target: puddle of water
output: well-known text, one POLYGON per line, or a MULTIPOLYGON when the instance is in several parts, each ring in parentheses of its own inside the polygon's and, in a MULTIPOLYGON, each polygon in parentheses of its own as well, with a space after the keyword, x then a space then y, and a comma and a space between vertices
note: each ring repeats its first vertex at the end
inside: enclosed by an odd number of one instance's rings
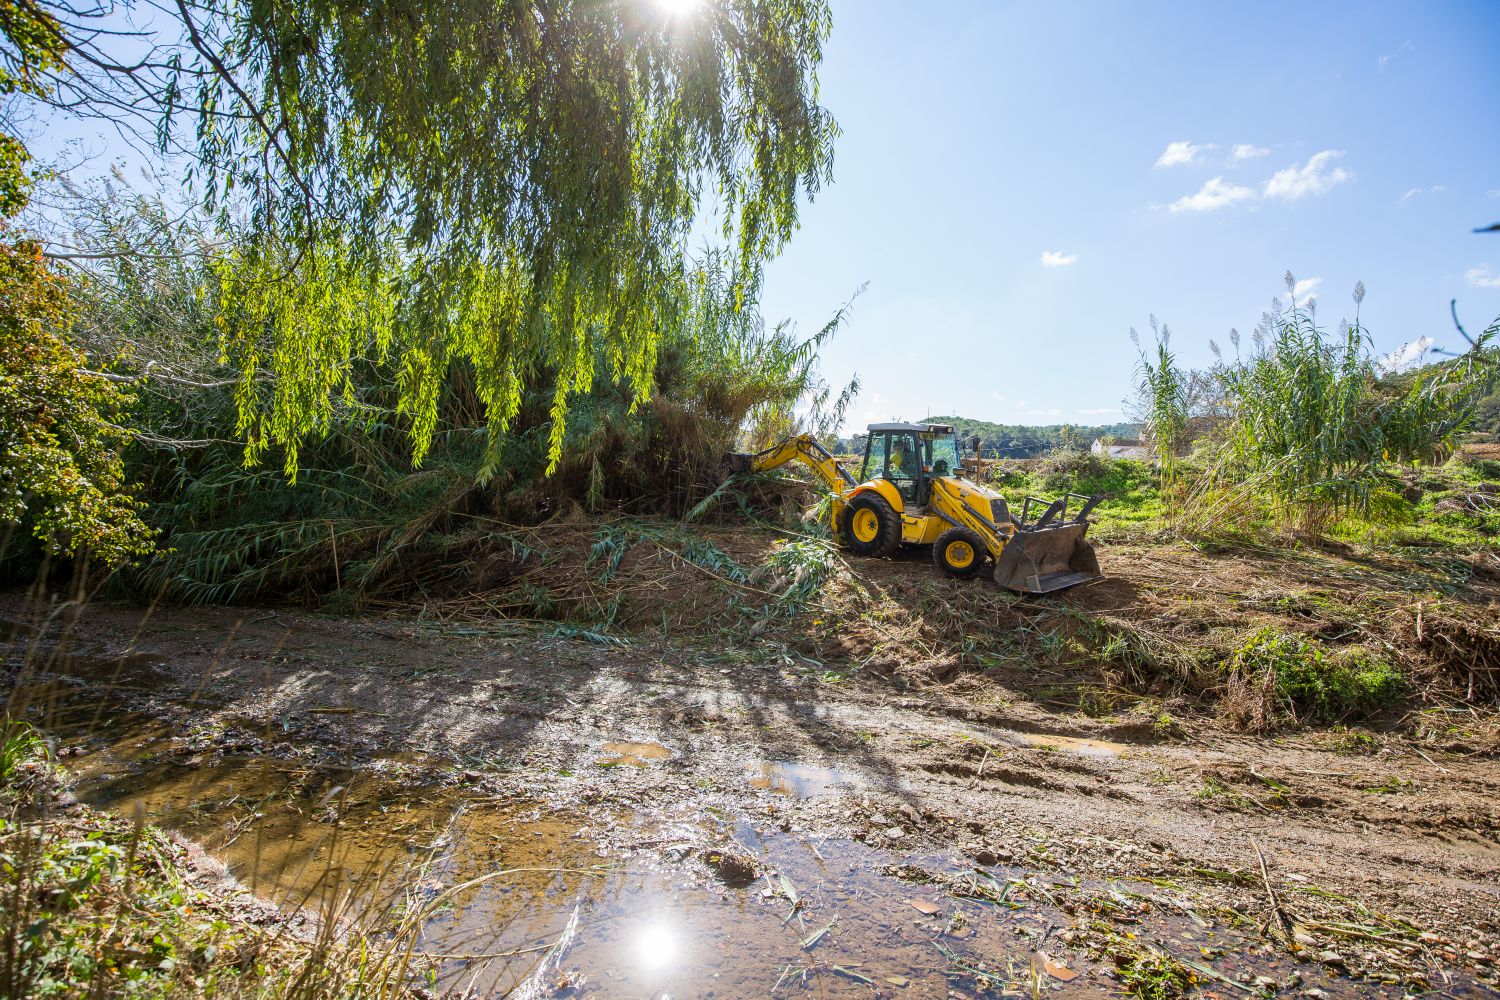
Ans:
POLYGON ((750 787, 796 798, 805 798, 834 793, 858 784, 856 780, 838 769, 792 762, 764 761, 753 766, 748 774, 750 787))
POLYGON ((1021 733, 1017 735, 1025 745, 1035 749, 1046 749, 1063 751, 1096 758, 1114 758, 1131 749, 1124 744, 1103 740, 1079 738, 1046 734, 1021 733))
POLYGON ((452 821, 454 804, 449 795, 399 789, 376 775, 259 757, 222 757, 210 763, 184 764, 182 756, 147 756, 137 761, 121 761, 116 752, 146 746, 150 738, 135 736, 110 749, 67 761, 78 778, 74 790, 80 801, 182 833, 209 848, 246 886, 282 905, 299 906, 342 887, 362 887, 369 904, 381 905, 421 867, 452 821))
POLYGON ((646 742, 606 742, 601 748, 603 755, 596 762, 597 766, 608 767, 624 766, 642 768, 649 766, 652 762, 667 759, 672 756, 672 751, 659 744, 646 742))

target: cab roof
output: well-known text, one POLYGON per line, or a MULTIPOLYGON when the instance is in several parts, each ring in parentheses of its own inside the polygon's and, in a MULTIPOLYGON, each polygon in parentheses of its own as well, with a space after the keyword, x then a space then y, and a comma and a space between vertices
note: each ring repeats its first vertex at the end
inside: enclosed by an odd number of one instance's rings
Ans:
POLYGON ((868 425, 867 432, 906 431, 910 432, 947 434, 954 431, 953 425, 943 424, 921 423, 890 422, 886 423, 873 423, 868 425))

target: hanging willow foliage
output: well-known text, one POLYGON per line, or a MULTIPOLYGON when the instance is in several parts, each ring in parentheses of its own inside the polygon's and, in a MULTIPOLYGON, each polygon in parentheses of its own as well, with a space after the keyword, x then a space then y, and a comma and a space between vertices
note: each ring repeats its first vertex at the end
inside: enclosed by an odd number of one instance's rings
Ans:
POLYGON ((455 362, 471 366, 495 444, 484 472, 493 472, 502 433, 519 411, 524 387, 543 375, 552 384, 550 462, 560 458, 569 401, 603 376, 629 383, 638 401, 649 397, 660 331, 671 324, 689 231, 707 211, 718 211, 743 275, 777 251, 796 225, 798 202, 827 180, 836 125, 817 101, 816 71, 831 22, 826 0, 721 0, 673 12, 653 0, 598 0, 594 2, 375 0, 215 0, 207 4, 177 4, 193 54, 181 78, 201 83, 197 179, 211 208, 246 219, 256 238, 223 261, 222 349, 244 378, 238 401, 250 460, 279 444, 295 474, 299 443, 326 430, 362 359, 390 359, 400 366, 401 404, 418 461, 430 447, 442 385, 455 362))

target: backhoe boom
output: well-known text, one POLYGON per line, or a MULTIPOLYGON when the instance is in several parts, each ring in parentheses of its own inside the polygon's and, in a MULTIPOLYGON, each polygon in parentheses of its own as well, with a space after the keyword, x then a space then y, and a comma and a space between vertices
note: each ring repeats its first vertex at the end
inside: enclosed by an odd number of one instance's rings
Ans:
POLYGON ((743 471, 763 472, 782 466, 793 460, 800 460, 819 476, 830 490, 836 493, 842 493, 857 485, 854 477, 820 444, 809 434, 804 433, 789 438, 770 448, 754 454, 731 456, 745 464, 743 471))

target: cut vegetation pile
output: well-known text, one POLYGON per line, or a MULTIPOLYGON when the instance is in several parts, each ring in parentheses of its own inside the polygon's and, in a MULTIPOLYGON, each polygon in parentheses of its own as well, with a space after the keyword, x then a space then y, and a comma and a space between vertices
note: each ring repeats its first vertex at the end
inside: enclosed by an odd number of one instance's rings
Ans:
MULTIPOLYGON (((812 524, 790 520, 753 526, 626 517, 602 519, 578 509, 534 527, 506 526, 431 585, 375 606, 453 621, 533 620, 551 633, 609 645, 640 637, 732 647, 737 656, 781 659, 830 683, 879 676, 903 686, 946 684, 980 703, 1026 697, 1143 725, 1167 716, 1216 715, 1232 727, 1255 731, 1369 720, 1421 730, 1427 709, 1485 710, 1500 698, 1495 667, 1500 650, 1500 561, 1489 546, 1449 547, 1437 559, 1426 545, 1394 544, 1385 527, 1349 521, 1338 529, 1348 539, 1315 546, 1288 545, 1272 533, 1259 545, 1237 535, 1198 544, 1173 539, 1140 515, 1160 505, 1146 466, 1086 456, 1003 464, 997 478, 1007 495, 1115 486, 1096 533, 1107 580, 1046 601, 1016 596, 984 580, 957 582, 935 573, 923 551, 902 552, 893 560, 861 559, 835 549, 812 524)), ((796 482, 759 480, 757 501, 730 490, 720 500, 735 516, 811 508, 817 493, 796 482)), ((1424 471, 1413 509, 1431 508, 1472 487, 1475 467, 1456 463, 1424 471)), ((1492 529, 1484 517, 1456 513, 1436 530, 1484 539, 1492 529)), ((1476 714, 1448 738, 1486 746, 1493 735, 1476 714)), ((1424 518, 1412 530, 1434 530, 1424 518)))

